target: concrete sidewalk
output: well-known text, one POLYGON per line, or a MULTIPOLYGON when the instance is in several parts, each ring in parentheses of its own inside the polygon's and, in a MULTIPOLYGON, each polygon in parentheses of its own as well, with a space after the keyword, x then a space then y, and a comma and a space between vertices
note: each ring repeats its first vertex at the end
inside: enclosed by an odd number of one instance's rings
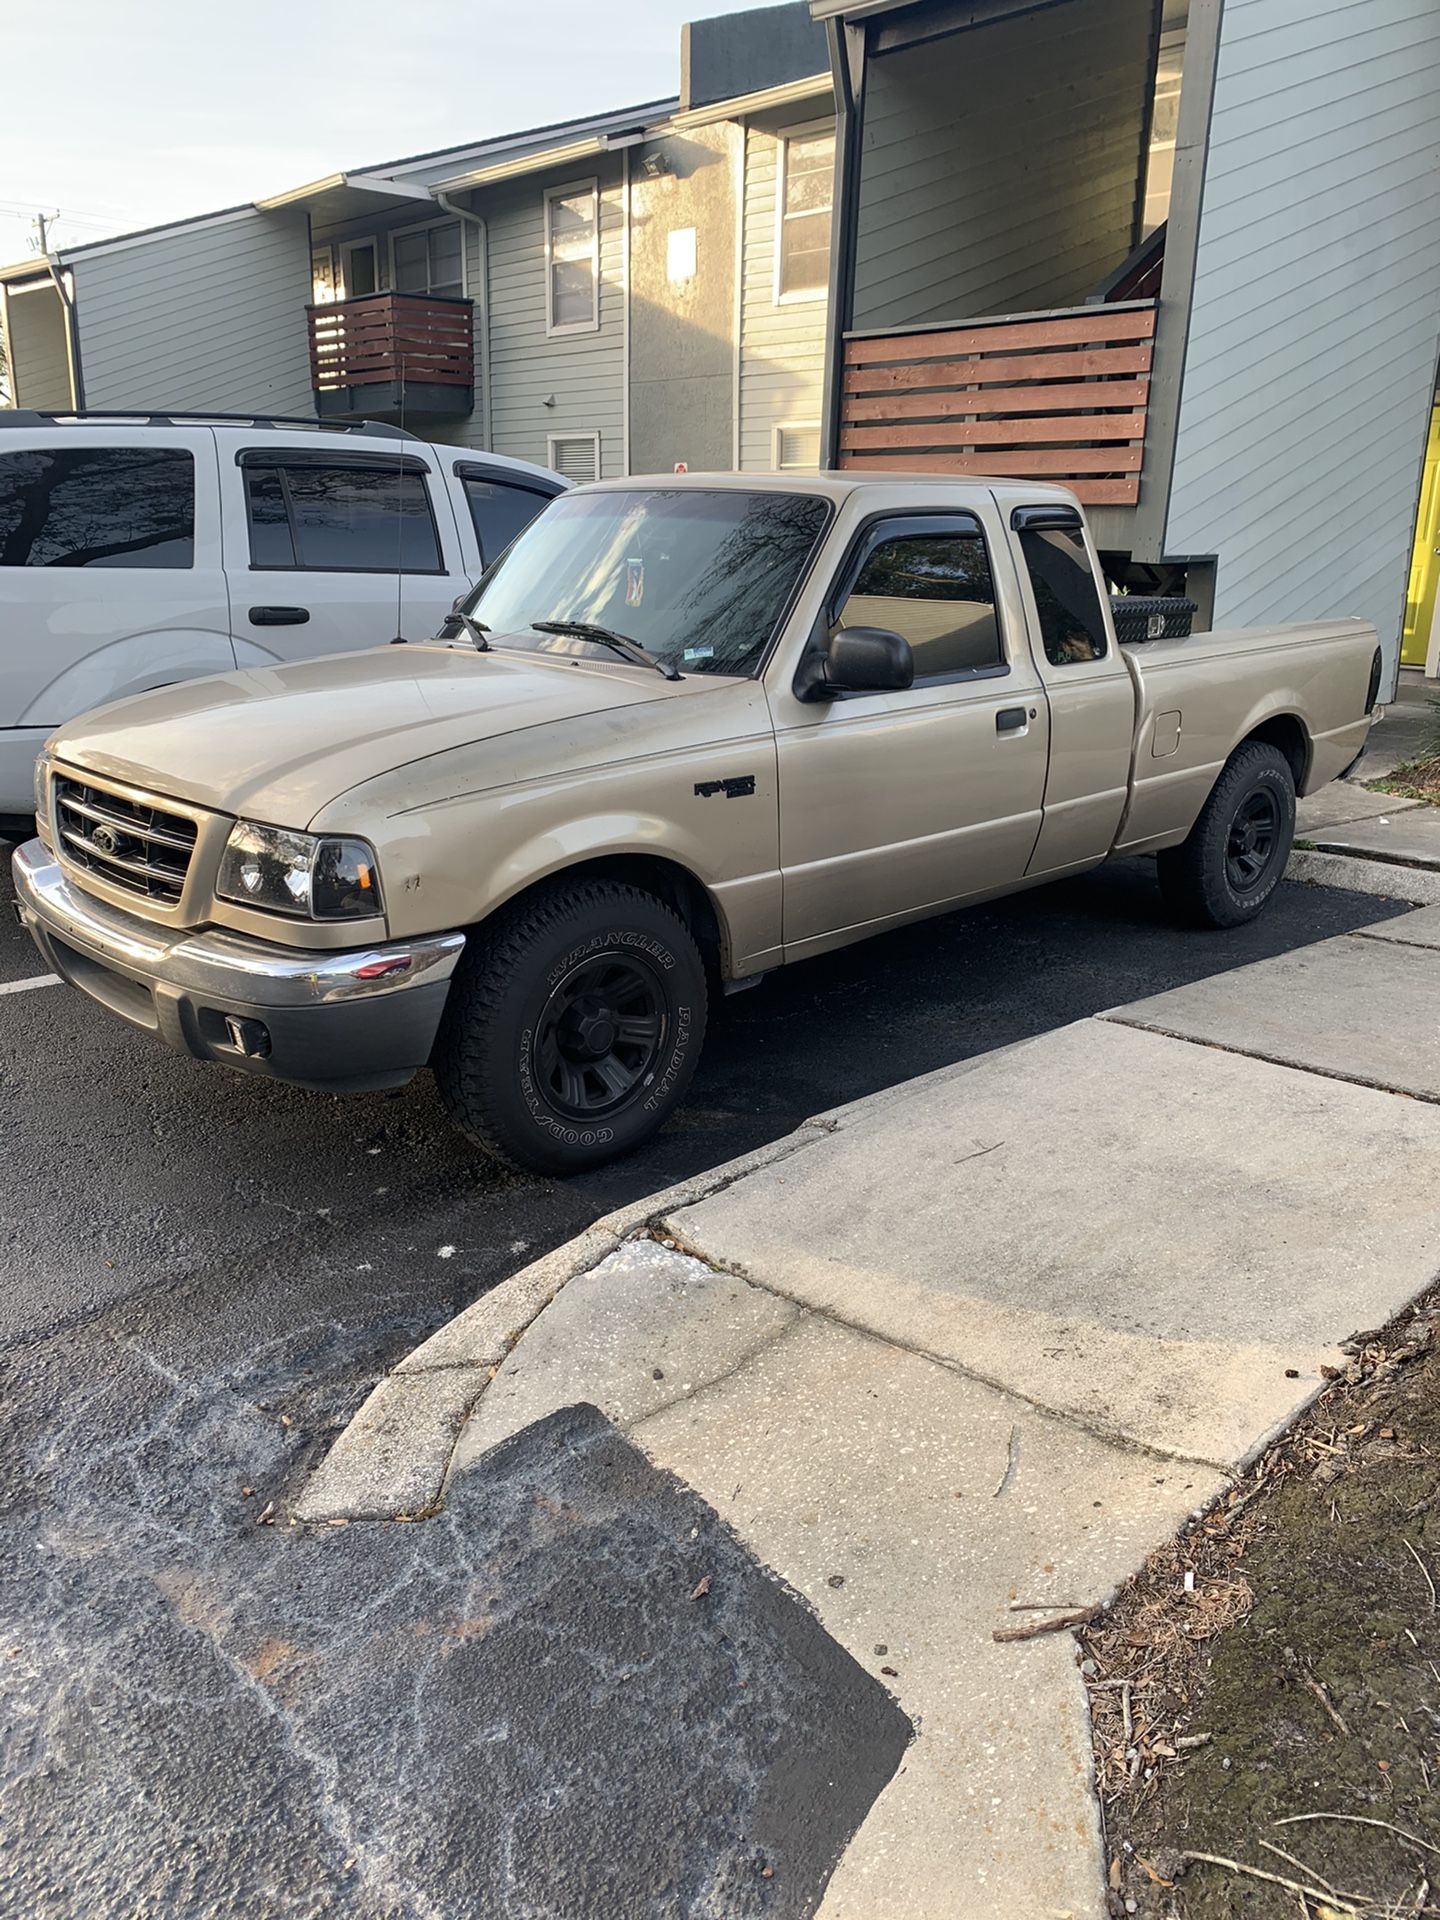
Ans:
POLYGON ((1440 913, 1423 911, 1090 1019, 820 1118, 772 1149, 608 1221, 476 1304, 383 1383, 306 1490, 299 1519, 420 1512, 459 1489, 500 1443, 575 1403, 588 1403, 703 1498, 757 1559, 803 1596, 843 1652, 894 1692, 915 1737, 840 1858, 819 1910, 827 1920, 1098 1920, 1106 1909, 1085 1695, 1068 1632, 1016 1644, 991 1637, 1059 1610, 1099 1604, 1192 1513, 1210 1501, 1320 1389, 1348 1334, 1386 1322, 1440 1269, 1440 1197, 1425 1176, 1440 1143, 1440 913))

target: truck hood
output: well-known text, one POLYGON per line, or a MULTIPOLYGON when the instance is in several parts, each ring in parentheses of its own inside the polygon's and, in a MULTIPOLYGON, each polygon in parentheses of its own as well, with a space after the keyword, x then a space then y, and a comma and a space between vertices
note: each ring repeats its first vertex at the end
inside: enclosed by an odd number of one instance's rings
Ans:
POLYGON ((78 768, 217 811, 303 829, 323 806, 351 788, 430 755, 566 720, 693 695, 724 683, 698 675, 671 682, 644 668, 499 648, 491 652, 424 644, 393 646, 188 681, 119 701, 65 723, 52 738, 53 751, 78 768))

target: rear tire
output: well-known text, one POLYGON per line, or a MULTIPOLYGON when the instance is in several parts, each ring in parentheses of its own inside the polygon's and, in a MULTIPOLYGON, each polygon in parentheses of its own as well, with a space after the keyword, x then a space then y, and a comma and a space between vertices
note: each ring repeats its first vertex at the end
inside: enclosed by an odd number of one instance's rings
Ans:
POLYGON ((706 983, 702 957, 685 923, 666 904, 639 889, 612 882, 556 884, 500 912, 472 935, 453 982, 432 1060, 444 1104, 456 1126, 476 1145, 509 1165, 551 1175, 586 1171, 635 1148, 662 1126, 684 1095, 702 1047, 706 1021, 706 983))
POLYGON ((1284 873, 1293 841, 1296 803, 1294 778, 1288 759, 1273 745, 1253 740, 1241 745, 1229 758, 1186 841, 1158 854, 1158 878, 1167 907, 1184 925, 1228 929, 1253 919, 1264 909, 1284 873))

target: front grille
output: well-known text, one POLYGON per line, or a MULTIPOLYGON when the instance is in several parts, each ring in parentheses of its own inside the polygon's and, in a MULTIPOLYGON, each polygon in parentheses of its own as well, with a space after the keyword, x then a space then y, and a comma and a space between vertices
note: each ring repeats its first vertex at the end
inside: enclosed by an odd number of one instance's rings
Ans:
POLYGON ((53 824, 67 859, 107 882, 165 905, 175 905, 180 899, 197 837, 196 823, 189 818, 101 786, 56 773, 52 782, 53 824))

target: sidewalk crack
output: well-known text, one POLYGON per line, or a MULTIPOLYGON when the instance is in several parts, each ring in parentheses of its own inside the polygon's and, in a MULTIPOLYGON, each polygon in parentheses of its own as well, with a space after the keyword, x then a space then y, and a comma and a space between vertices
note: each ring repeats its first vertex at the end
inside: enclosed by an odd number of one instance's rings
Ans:
MULTIPOLYGON (((1182 1463, 1215 1472, 1233 1481, 1244 1472, 1244 1463, 1234 1464, 1167 1448, 1140 1439, 1124 1429, 1084 1417, 1068 1409, 1057 1407, 951 1357, 900 1339, 790 1293, 779 1283, 760 1278, 740 1263, 728 1261, 687 1244, 668 1221, 662 1228, 678 1249, 716 1272, 728 1274, 789 1304, 797 1310, 797 1317, 754 1350, 758 1354, 795 1330, 806 1319, 821 1321, 857 1336, 933 1364, 962 1379, 969 1380, 1048 1418, 1125 1452, 1171 1463, 1182 1463)), ((746 1356, 725 1374, 680 1398, 689 1398, 730 1377, 753 1356, 746 1356)))

